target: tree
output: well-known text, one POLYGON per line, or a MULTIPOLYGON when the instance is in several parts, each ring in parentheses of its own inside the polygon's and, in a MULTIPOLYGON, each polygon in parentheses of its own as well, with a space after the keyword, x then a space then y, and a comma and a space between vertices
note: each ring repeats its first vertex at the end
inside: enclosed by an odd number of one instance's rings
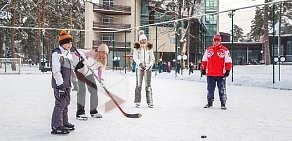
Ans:
MULTIPOLYGON (((161 14, 165 16, 171 16, 172 20, 179 19, 180 19, 186 16, 191 17, 198 18, 199 20, 199 17, 194 16, 199 13, 204 14, 200 11, 204 11, 202 9, 204 1, 200 0, 179 0, 169 1, 163 0, 157 1, 159 0, 152 0, 154 1, 150 1, 150 6, 152 6, 148 9, 150 10, 149 21, 155 21, 154 18, 154 14, 160 13, 161 14)), ((177 53, 179 54, 185 54, 185 53, 189 54, 189 48, 190 40, 197 39, 200 37, 195 37, 190 35, 190 31, 191 25, 193 21, 191 20, 186 20, 184 21, 179 21, 173 24, 172 28, 173 30, 171 31, 176 31, 176 35, 178 39, 178 46, 180 46, 180 52, 177 53)), ((185 66, 183 63, 183 67, 185 66)), ((159 16, 162 17, 164 16, 159 16)))
POLYGON ((261 36, 264 34, 264 31, 262 27, 263 27, 263 10, 259 7, 257 7, 256 10, 255 17, 252 21, 251 31, 250 34, 251 39, 256 40, 254 41, 259 41, 261 36))
MULTIPOLYGON (((268 5, 261 7, 257 7, 256 10, 255 18, 252 20, 252 24, 250 34, 251 39, 255 40, 256 41, 260 41, 261 37, 264 44, 264 57, 266 61, 266 64, 270 64, 271 61, 270 57, 269 40, 268 42, 269 29, 271 29, 273 21, 273 12, 275 12, 275 23, 278 21, 279 17, 279 4, 281 3, 279 3, 275 5, 275 9, 273 9, 273 5, 268 5)), ((285 13, 288 18, 292 19, 292 13, 288 11, 291 10, 292 4, 291 2, 284 2, 283 5, 283 13, 285 13)), ((271 0, 265 0, 265 3, 273 1, 271 0)), ((292 32, 292 31, 288 31, 291 32, 292 32)))
MULTIPOLYGON (((23 53, 26 58, 30 58, 35 61, 39 61, 43 50, 41 50, 41 30, 36 30, 35 27, 46 28, 53 28, 50 30, 45 30, 45 34, 43 42, 48 59, 50 60, 50 53, 53 48, 55 48, 58 43, 57 39, 59 32, 57 29, 64 28, 71 29, 84 29, 84 0, 20 0, 12 0, 10 4, 5 6, 5 10, 9 12, 12 18, 3 20, 1 22, 4 26, 17 27, 26 27, 24 28, 6 28, 1 29, 0 40, 0 48, 3 44, 4 40, 3 40, 5 35, 5 45, 10 46, 12 53, 15 48, 14 41, 20 41, 22 50, 18 50, 14 53, 23 53)), ((77 36, 77 31, 71 31, 72 36, 73 34, 74 43, 83 41, 78 38, 84 36, 77 36)), ((4 0, 0 0, 0 5, 2 8, 5 3, 4 0)))
POLYGON ((234 31, 233 30, 234 34, 234 39, 233 37, 234 41, 238 41, 243 38, 243 33, 244 35, 243 30, 243 29, 237 25, 234 25, 233 29, 234 31))

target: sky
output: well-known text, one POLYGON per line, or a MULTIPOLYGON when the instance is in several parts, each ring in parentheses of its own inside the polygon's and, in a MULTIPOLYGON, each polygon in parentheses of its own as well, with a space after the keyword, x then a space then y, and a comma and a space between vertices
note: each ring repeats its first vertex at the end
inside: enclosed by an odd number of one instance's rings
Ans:
MULTIPOLYGON (((259 140, 268 141, 292 140, 292 112, 291 108, 292 92, 292 65, 281 66, 282 78, 280 82, 276 79, 275 85, 271 81, 272 65, 260 65, 234 66, 234 82, 231 82, 231 76, 227 78, 227 84, 226 88, 227 92, 227 110, 221 110, 219 101, 217 87, 215 91, 214 107, 210 109, 204 109, 203 106, 207 103, 206 96, 206 76, 200 77, 200 71, 197 70, 191 75, 185 70, 183 74, 179 74, 175 78, 174 71, 167 73, 168 72, 158 73, 155 77, 155 72, 152 73, 152 79, 151 83, 153 92, 154 108, 151 109, 147 107, 144 83, 143 81, 141 108, 135 108, 134 102, 135 80, 135 73, 120 71, 105 70, 104 84, 109 91, 114 94, 127 101, 120 105, 125 112, 130 113, 138 113, 143 114, 141 118, 134 119, 124 117, 117 108, 105 113, 105 103, 111 99, 98 87, 99 106, 98 110, 104 117, 100 119, 96 119, 91 117, 86 121, 80 121, 75 118, 77 95, 76 91, 71 92, 71 98, 69 108, 69 122, 75 124, 76 130, 67 135, 50 135, 51 129, 50 125, 54 102, 53 90, 51 87, 51 72, 42 73, 36 65, 30 68, 27 64, 21 65, 21 74, 1 75, 0 84, 1 88, 0 111, 2 114, 0 117, 0 140, 4 141, 8 140, 15 141, 21 140, 26 141, 49 141, 47 140, 60 141, 66 140, 75 141, 83 140, 90 141, 115 141, 119 140, 126 141, 176 141, 180 140, 187 141, 209 141, 244 140, 261 141, 259 140), (202 139, 201 136, 207 137, 202 139)), ((87 115, 89 115, 89 93, 87 93, 85 110, 87 115)), ((1 73, 4 69, 2 64, 1 73)), ((9 71, 11 66, 7 66, 9 71)))
MULTIPOLYGON (((234 24, 237 25, 243 29, 244 35, 250 32, 251 21, 254 19, 255 13, 255 8, 249 8, 247 9, 239 10, 235 12, 234 19, 234 24)), ((244 7, 259 4, 264 3, 264 0, 219 0, 219 11, 223 11, 231 9, 244 7)), ((219 15, 219 31, 222 32, 230 33, 232 24, 231 19, 228 15, 228 13, 223 13, 219 15)))

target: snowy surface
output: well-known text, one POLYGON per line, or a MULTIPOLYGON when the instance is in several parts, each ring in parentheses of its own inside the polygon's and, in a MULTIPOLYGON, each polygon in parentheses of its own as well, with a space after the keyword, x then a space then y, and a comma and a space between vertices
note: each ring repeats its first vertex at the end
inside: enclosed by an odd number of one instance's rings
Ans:
MULTIPOLYGON (((204 109, 203 107, 206 103, 206 76, 200 77, 199 70, 190 75, 185 70, 183 75, 178 74, 176 78, 174 72, 170 73, 161 73, 156 76, 154 71, 152 82, 154 101, 154 109, 147 108, 144 87, 142 91, 142 105, 140 109, 135 108, 133 103, 135 83, 135 74, 131 73, 124 74, 124 71, 118 71, 106 70, 106 87, 113 93, 127 101, 120 106, 128 113, 140 113, 144 116, 138 119, 130 119, 123 116, 117 108, 113 110, 105 113, 105 108, 104 103, 110 99, 104 94, 99 92, 99 112, 103 115, 103 119, 98 119, 90 118, 86 121, 80 121, 75 119, 76 104, 76 92, 71 92, 71 103, 69 106, 69 121, 76 125, 76 130, 65 136, 51 135, 50 128, 51 116, 54 104, 53 91, 50 86, 51 72, 43 73, 37 69, 39 68, 23 66, 20 75, 0 75, 1 94, 0 103, 0 141, 13 140, 35 141, 50 140, 56 141, 61 140, 79 141, 81 140, 92 141, 115 141, 119 140, 128 141, 191 141, 195 140, 218 141, 285 141, 292 140, 292 101, 292 66, 285 65, 281 69, 281 82, 278 81, 278 75, 275 76, 275 84, 272 83, 272 73, 271 66, 234 66, 234 81, 231 83, 231 75, 228 79, 227 92, 228 99, 227 102, 227 110, 221 110, 218 94, 215 94, 214 108, 210 109, 204 109), (201 139, 202 134, 208 137, 201 139)), ((88 95, 87 96, 87 109, 89 105, 88 95)))

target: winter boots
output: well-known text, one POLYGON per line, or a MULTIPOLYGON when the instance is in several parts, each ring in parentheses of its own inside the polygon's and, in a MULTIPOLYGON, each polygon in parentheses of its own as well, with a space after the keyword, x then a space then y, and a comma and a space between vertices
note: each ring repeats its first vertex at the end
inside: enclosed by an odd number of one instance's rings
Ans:
POLYGON ((205 105, 204 108, 212 108, 213 106, 213 101, 209 101, 208 99, 208 104, 205 105))
MULTIPOLYGON (((87 120, 88 118, 85 114, 85 112, 77 112, 76 114, 76 118, 79 120, 87 120)), ((90 113, 91 117, 96 118, 102 118, 102 115, 100 113, 99 114, 97 110, 94 110, 90 111, 90 113)))
POLYGON ((76 118, 79 120, 87 120, 89 118, 84 114, 76 114, 76 118))
POLYGON ((136 103, 136 106, 134 107, 139 108, 141 104, 140 103, 136 103))
MULTIPOLYGON (((226 110, 227 109, 225 103, 221 103, 221 109, 226 110)), ((210 104, 207 104, 203 107, 206 108, 212 108, 213 106, 213 105, 209 103, 210 104)))
POLYGON ((90 110, 91 117, 98 118, 102 118, 102 115, 100 113, 99 114, 97 110, 92 110, 91 112, 90 110))
POLYGON ((69 129, 69 131, 71 131, 75 130, 75 128, 74 124, 68 123, 65 125, 63 125, 69 129))
POLYGON ((68 128, 64 126, 60 126, 56 127, 52 127, 51 135, 52 134, 69 134, 70 133, 68 128))
MULTIPOLYGON (((153 108, 154 106, 154 104, 153 103, 149 103, 148 106, 149 108, 153 108)), ((134 107, 138 108, 142 105, 140 103, 136 103, 136 106, 134 107)))
POLYGON ((221 103, 221 109, 226 110, 227 109, 225 105, 225 103, 221 103))
POLYGON ((149 108, 153 108, 154 106, 154 104, 153 103, 149 103, 148 106, 149 108))
POLYGON ((213 107, 212 104, 207 104, 203 107, 205 108, 209 108, 213 107))

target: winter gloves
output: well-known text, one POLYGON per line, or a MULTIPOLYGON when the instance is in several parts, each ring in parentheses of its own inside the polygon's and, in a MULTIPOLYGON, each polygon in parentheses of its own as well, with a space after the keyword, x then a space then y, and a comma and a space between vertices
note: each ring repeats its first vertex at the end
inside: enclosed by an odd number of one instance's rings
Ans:
POLYGON ((223 75, 226 77, 228 77, 229 76, 230 70, 226 70, 225 74, 223 75))
MULTIPOLYGON (((225 75, 224 73, 224 77, 228 77, 230 72, 230 70, 226 70, 225 75)), ((206 75, 206 70, 201 70, 201 74, 204 75, 206 75)))
POLYGON ((140 63, 139 66, 140 66, 142 70, 151 70, 152 66, 146 67, 148 66, 143 65, 143 63, 140 63))
POLYGON ((83 61, 82 60, 78 62, 74 70, 75 72, 79 69, 83 68, 84 66, 83 61))
POLYGON ((142 69, 143 70, 147 69, 146 68, 141 62, 139 65, 142 69))
POLYGON ((62 83, 61 85, 57 86, 58 91, 59 95, 59 97, 63 99, 63 97, 64 99, 67 94, 66 89, 62 83))
POLYGON ((204 75, 206 75, 206 70, 201 70, 201 74, 204 75))

